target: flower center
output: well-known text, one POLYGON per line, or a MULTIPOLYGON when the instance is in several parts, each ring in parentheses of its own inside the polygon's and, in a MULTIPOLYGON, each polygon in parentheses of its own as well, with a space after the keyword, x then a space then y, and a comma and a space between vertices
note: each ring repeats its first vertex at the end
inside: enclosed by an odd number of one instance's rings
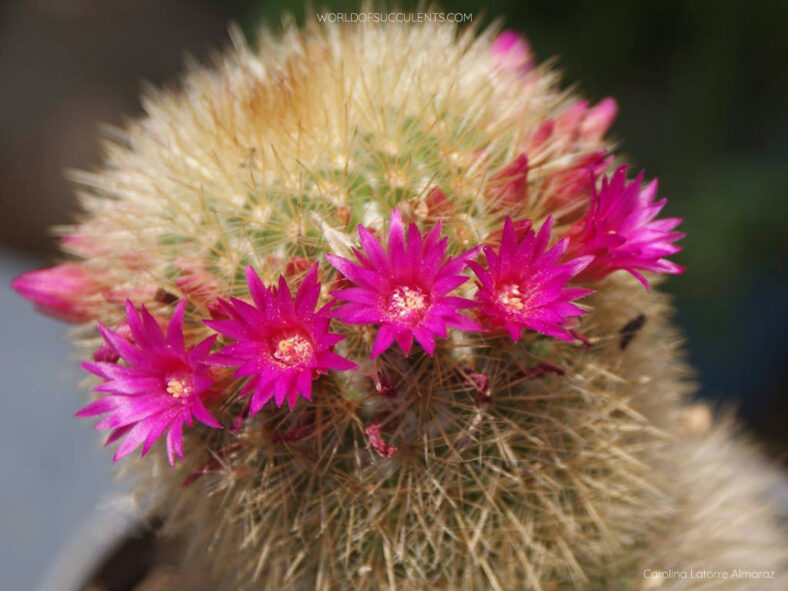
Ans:
POLYGON ((392 319, 402 321, 413 322, 421 319, 429 305, 427 296, 421 289, 404 286, 398 286, 393 292, 389 299, 387 309, 388 316, 392 319))
POLYGON ((525 295, 520 290, 519 286, 516 284, 508 284, 501 289, 497 297, 497 303, 506 310, 512 312, 520 312, 526 307, 525 295))
POLYGON ((302 335, 298 334, 282 338, 276 343, 273 354, 273 358, 281 364, 287 366, 294 366, 306 363, 311 360, 314 350, 313 346, 310 340, 302 335))
POLYGON ((170 378, 166 384, 166 392, 176 399, 184 398, 190 395, 192 391, 191 381, 183 378, 170 378))

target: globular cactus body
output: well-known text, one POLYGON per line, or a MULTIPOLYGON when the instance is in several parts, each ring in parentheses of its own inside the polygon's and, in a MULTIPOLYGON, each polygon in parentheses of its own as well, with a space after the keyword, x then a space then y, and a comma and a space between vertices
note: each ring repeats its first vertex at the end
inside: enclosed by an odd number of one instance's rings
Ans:
MULTIPOLYGON (((682 400, 692 390, 665 296, 640 285, 682 269, 665 258, 677 251, 676 219, 657 219, 656 183, 627 182, 604 136, 616 112, 611 98, 594 107, 559 89, 555 72, 534 66, 527 45, 520 38, 426 24, 292 29, 252 50, 236 34, 233 49, 213 68, 190 71, 177 91, 151 91, 144 98, 145 116, 110 137, 104 170, 76 175, 87 215, 62 240, 83 287, 69 291, 67 303, 45 298, 30 274, 16 282, 23 295, 73 321, 100 320, 103 344, 90 323, 75 339, 92 360, 85 368, 100 377, 99 396, 82 415, 106 415, 99 424, 119 440, 118 458, 142 445, 148 457, 123 460, 150 508, 191 545, 197 563, 228 589, 583 589, 700 588, 704 582, 643 578, 643 570, 714 564, 760 556, 759 566, 779 572, 783 538, 761 497, 769 484, 759 470, 737 498, 757 506, 747 524, 726 523, 725 514, 704 517, 692 468, 719 444, 741 450, 725 429, 690 436, 681 432, 682 400), (724 529, 724 549, 698 542, 694 529, 711 537, 724 529)), ((731 470, 743 452, 708 459, 728 466, 718 487, 740 488, 731 470)), ((750 580, 726 581, 719 588, 760 588, 750 580)), ((736 511, 722 498, 714 510, 736 511)))

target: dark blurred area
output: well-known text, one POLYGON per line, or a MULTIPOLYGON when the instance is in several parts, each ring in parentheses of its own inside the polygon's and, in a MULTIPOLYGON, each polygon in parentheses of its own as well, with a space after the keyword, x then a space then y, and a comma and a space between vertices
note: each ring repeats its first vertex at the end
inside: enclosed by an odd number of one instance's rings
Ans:
MULTIPOLYGON (((488 23, 500 15, 506 26, 526 34, 540 60, 557 56, 568 83, 579 82, 579 89, 594 101, 611 94, 619 101, 620 115, 612 131, 635 166, 660 179, 660 194, 670 198, 667 214, 685 217, 685 251, 676 258, 689 272, 666 283, 676 297, 680 323, 687 335, 690 360, 698 370, 702 396, 721 405, 735 404, 753 432, 781 458, 788 447, 788 395, 786 391, 786 241, 784 235, 788 213, 788 7, 785 2, 661 1, 531 2, 491 0, 444 2, 445 11, 473 12, 475 23, 488 23)), ((47 228, 70 221, 76 202, 62 171, 67 168, 93 168, 99 164, 98 122, 118 124, 139 112, 137 97, 143 79, 157 84, 172 80, 182 68, 185 53, 202 60, 227 44, 226 24, 238 21, 251 36, 262 18, 275 27, 283 11, 292 11, 302 20, 315 18, 300 2, 193 0, 19 0, 0 3, 0 193, 3 215, 0 219, 2 255, 33 253, 43 264, 56 255, 56 245, 47 228)), ((352 11, 357 3, 329 1, 330 10, 352 11)))

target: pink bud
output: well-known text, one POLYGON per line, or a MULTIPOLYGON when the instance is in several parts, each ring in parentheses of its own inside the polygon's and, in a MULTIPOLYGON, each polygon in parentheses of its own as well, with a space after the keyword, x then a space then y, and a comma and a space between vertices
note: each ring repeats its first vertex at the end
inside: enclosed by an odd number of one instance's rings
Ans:
POLYGON ((476 390, 479 396, 482 401, 487 402, 491 401, 492 397, 491 395, 490 380, 486 374, 474 371, 472 368, 463 368, 467 372, 466 379, 476 390))
MULTIPOLYGON (((59 241, 64 250, 85 259, 105 257, 111 256, 114 250, 112 244, 105 239, 100 238, 102 233, 107 233, 109 229, 97 228, 90 228, 86 226, 75 229, 71 234, 63 236, 59 241)), ((129 251, 131 252, 120 253, 118 257, 128 269, 135 271, 146 271, 151 265, 154 259, 150 253, 138 251, 129 251)))
POLYGON ((380 431, 381 423, 376 422, 369 425, 366 429, 365 429, 369 444, 381 457, 391 457, 397 454, 399 448, 388 444, 384 441, 380 431))
POLYGON ((126 300, 130 300, 133 304, 138 305, 146 304, 154 300, 158 287, 154 284, 150 283, 146 283, 126 288, 106 290, 102 294, 107 302, 112 304, 121 305, 125 304, 126 300))
POLYGON ((580 127, 588 111, 589 105, 587 101, 583 100, 577 100, 572 104, 556 118, 556 130, 558 135, 569 141, 574 142, 577 138, 580 127))
POLYGON ((618 108, 615 99, 608 97, 601 101, 594 107, 589 110, 581 124, 580 129, 580 134, 583 140, 590 142, 597 142, 603 137, 611 125, 617 114, 618 108))
POLYGON ((187 298, 199 305, 209 307, 215 302, 217 298, 223 295, 223 291, 217 278, 205 268, 204 264, 201 260, 183 258, 175 262, 182 274, 175 281, 176 286, 180 289, 187 298))
POLYGON ((425 199, 429 216, 434 218, 447 217, 453 214, 454 208, 451 202, 443 191, 438 187, 432 187, 429 191, 425 199))
MULTIPOLYGON (((116 350, 112 346, 105 342, 97 349, 95 351, 93 355, 93 360, 97 362, 104 362, 115 363, 119 360, 119 356, 116 350)), ((123 321, 117 328, 115 332, 122 337, 131 343, 134 342, 130 327, 126 321, 123 321)))
POLYGON ((398 391, 390 378, 380 373, 375 373, 372 378, 375 389, 381 396, 392 400, 398 396, 398 391))
POLYGON ((106 254, 106 249, 102 249, 100 242, 96 238, 75 232, 75 233, 63 236, 60 241, 61 246, 67 251, 84 258, 89 258, 95 256, 101 256, 106 254))
POLYGON ((548 178, 547 189, 550 195, 551 203, 556 207, 563 206, 579 197, 588 196, 590 191, 593 176, 599 175, 607 169, 612 162, 612 157, 607 155, 604 151, 597 151, 580 157, 570 166, 555 173, 548 178))
POLYGON ((88 321, 94 317, 90 300, 105 287, 99 282, 95 273, 85 266, 74 263, 68 263, 24 273, 13 280, 11 286, 20 296, 34 303, 37 310, 42 313, 66 322, 79 323, 88 321))
POLYGON ((518 71, 524 75, 533 68, 533 57, 529 43, 520 35, 513 31, 507 30, 501 32, 492 43, 492 49, 496 64, 500 68, 506 70, 518 71))
POLYGON ((496 187, 493 191, 493 196, 497 199, 502 199, 511 205, 524 201, 527 197, 528 158, 525 154, 521 154, 514 162, 503 169, 495 176, 496 187))
MULTIPOLYGON (((520 242, 533 227, 532 221, 528 219, 521 219, 512 222, 513 227, 516 239, 520 242)), ((499 228, 490 233, 486 240, 485 239, 486 244, 498 246, 501 242, 503 237, 503 227, 499 227, 499 228)))
POLYGON ((292 277, 306 272, 313 266, 314 262, 298 255, 293 255, 288 260, 285 266, 284 276, 288 279, 292 277))
POLYGON ((555 121, 552 119, 548 119, 539 126, 533 133, 528 140, 526 146, 526 154, 536 149, 542 145, 553 136, 555 129, 555 121))

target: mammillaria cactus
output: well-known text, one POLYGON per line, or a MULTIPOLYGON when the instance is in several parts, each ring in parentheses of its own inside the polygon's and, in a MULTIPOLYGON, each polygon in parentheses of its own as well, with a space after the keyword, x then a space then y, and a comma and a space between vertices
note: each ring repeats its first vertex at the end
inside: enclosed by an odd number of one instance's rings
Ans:
POLYGON ((108 137, 104 169, 76 175, 86 216, 62 236, 69 263, 18 277, 14 288, 44 311, 81 325, 74 333, 97 397, 77 415, 99 417, 119 460, 141 446, 143 456, 121 460, 149 510, 190 543, 186 569, 204 568, 215 589, 600 589, 707 589, 709 578, 674 575, 700 569, 744 573, 712 580, 721 589, 785 588, 785 536, 766 498, 772 476, 727 424, 709 428, 684 403, 692 387, 665 296, 649 286, 683 269, 667 258, 678 251, 678 219, 661 218, 656 181, 631 180, 605 135, 617 111, 612 98, 593 106, 560 88, 556 72, 535 66, 527 43, 519 36, 425 23, 417 25, 316 26, 264 37, 255 50, 234 34, 234 48, 212 69, 191 70, 177 90, 147 92, 144 116, 108 137))

